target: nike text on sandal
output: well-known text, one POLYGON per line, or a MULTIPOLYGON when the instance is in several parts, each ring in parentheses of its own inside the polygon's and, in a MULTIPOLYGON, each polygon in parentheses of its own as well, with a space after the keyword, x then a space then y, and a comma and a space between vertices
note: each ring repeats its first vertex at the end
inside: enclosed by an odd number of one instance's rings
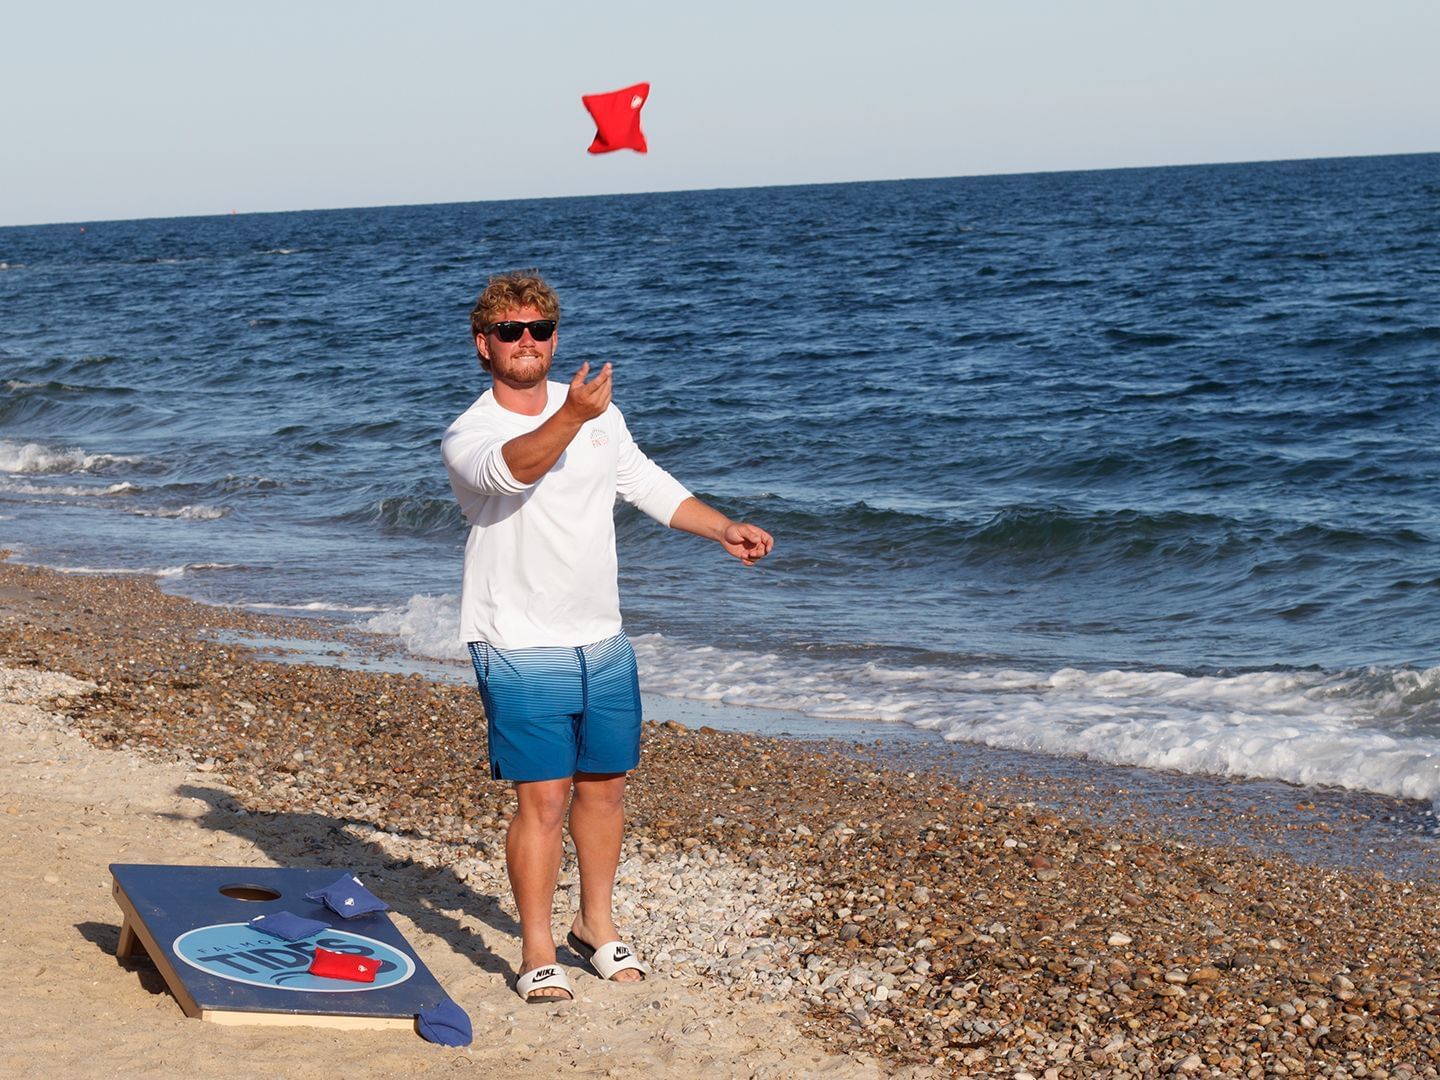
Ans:
POLYGON ((548 964, 519 975, 516 984, 517 993, 529 1004, 552 1004, 574 999, 574 992, 564 972, 555 964, 548 964), (553 988, 563 990, 567 996, 538 994, 535 992, 553 988))
POLYGON ((575 952, 588 961, 590 965, 603 980, 612 981, 617 973, 624 970, 634 970, 639 972, 643 978, 648 976, 648 970, 634 955, 630 947, 620 941, 613 941, 597 947, 592 946, 582 940, 572 931, 567 934, 567 943, 575 952))

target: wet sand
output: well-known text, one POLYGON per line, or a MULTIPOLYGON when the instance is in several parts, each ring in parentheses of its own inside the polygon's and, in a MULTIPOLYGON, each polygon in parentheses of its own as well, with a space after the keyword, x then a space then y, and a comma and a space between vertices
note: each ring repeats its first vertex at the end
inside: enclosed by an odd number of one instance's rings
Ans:
MULTIPOLYGON (((1440 892, 1423 859, 1340 866, 1347 858, 1297 861, 1307 847, 1344 851, 1323 837, 1340 818, 1298 789, 1294 799, 1198 828, 1146 806, 1132 782, 969 767, 976 751, 930 747, 908 759, 873 745, 808 743, 666 723, 647 724, 643 762, 631 785, 631 826, 621 871, 620 919, 658 971, 646 991, 662 1015, 685 994, 714 1029, 742 1007, 761 1011, 734 1022, 792 1025, 715 1061, 720 1075, 810 1075, 883 1068, 917 1076, 1439 1076, 1440 1032, 1440 892), (790 1062, 768 1059, 762 1044, 809 1056, 790 1062)), ((443 952, 465 958, 455 943, 477 911, 504 925, 503 832, 511 796, 487 777, 478 700, 471 688, 399 674, 257 660, 247 647, 211 639, 222 630, 320 639, 337 633, 321 624, 272 619, 165 596, 149 579, 66 576, 0 562, 0 666, 24 673, 62 673, 89 685, 46 706, 107 759, 165 769, 208 837, 252 844, 275 829, 290 839, 260 852, 287 865, 352 865, 361 843, 390 902, 459 912, 431 928, 443 952), (426 899, 423 881, 444 882, 447 900, 426 899)), ((506 990, 507 946, 498 938, 488 961, 435 970, 483 1031, 506 990)), ((104 865, 83 867, 96 926, 117 921, 107 894, 92 888, 104 865)), ((607 1023, 596 1003, 579 1002, 571 1030, 584 1049, 584 1022, 607 1023)), ((1389 829, 1379 805, 1357 811, 1356 829, 1389 829)), ((93 964, 114 944, 98 929, 87 949, 93 964)), ((567 865, 556 920, 563 926, 574 870, 567 865)), ((155 862, 218 861, 154 851, 155 862)), ((79 798, 58 772, 55 797, 79 798)), ((153 1004, 127 1024, 155 1024, 153 1004)))

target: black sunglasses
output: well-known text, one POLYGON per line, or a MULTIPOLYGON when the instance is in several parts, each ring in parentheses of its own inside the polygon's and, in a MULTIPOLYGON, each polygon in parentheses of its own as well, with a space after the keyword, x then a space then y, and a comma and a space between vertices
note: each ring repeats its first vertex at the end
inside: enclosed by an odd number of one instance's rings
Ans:
POLYGON ((494 334, 502 343, 513 343, 518 341, 528 329, 532 339, 538 342, 548 340, 556 330, 557 321, 553 319, 543 319, 528 322, 520 321, 504 321, 491 324, 482 330, 487 334, 494 334))

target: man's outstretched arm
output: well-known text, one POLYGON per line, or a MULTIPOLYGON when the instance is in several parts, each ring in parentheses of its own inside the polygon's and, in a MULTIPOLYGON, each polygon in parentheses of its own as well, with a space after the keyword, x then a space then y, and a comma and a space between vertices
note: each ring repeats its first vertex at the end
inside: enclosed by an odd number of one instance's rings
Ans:
POLYGON ((718 542, 730 554, 738 558, 747 566, 753 565, 773 549, 773 539, 768 532, 752 524, 735 522, 694 496, 689 496, 677 507, 669 523, 670 527, 718 542))

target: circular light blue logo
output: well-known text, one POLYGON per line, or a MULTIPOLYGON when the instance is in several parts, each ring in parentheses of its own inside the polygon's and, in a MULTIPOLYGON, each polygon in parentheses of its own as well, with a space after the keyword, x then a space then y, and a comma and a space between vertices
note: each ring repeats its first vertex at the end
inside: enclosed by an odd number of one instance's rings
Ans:
POLYGON ((293 943, 255 930, 244 923, 225 923, 196 928, 178 936, 171 945, 175 955, 191 967, 231 981, 278 990, 332 993, 362 992, 393 986, 408 980, 416 970, 412 958, 381 941, 345 930, 327 929, 293 943), (375 981, 367 984, 313 975, 308 970, 317 946, 335 952, 372 958, 378 965, 375 981))

